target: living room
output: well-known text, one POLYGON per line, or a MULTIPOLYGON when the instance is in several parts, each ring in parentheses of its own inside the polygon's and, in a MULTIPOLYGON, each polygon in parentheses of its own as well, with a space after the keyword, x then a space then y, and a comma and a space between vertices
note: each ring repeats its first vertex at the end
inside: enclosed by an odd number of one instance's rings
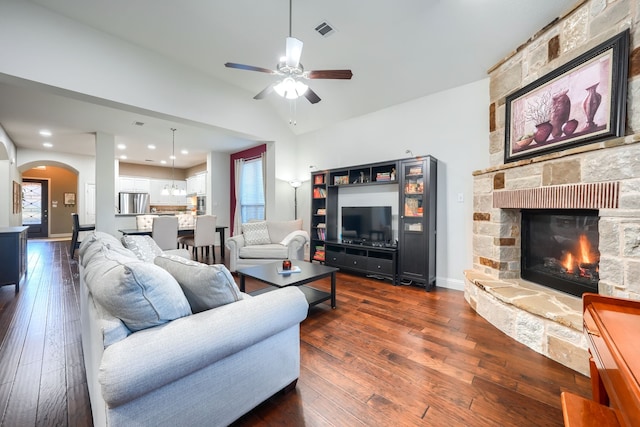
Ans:
MULTIPOLYGON (((437 285, 441 287, 462 291, 465 286, 464 272, 475 263, 472 241, 474 226, 472 219, 477 210, 473 203, 474 193, 472 173, 496 165, 495 158, 501 158, 500 148, 504 141, 500 132, 490 127, 489 115, 491 102, 497 100, 494 119, 503 126, 504 112, 500 97, 494 98, 489 95, 493 89, 492 78, 487 78, 349 120, 337 125, 292 137, 283 125, 265 122, 252 123, 253 129, 247 133, 278 135, 270 145, 273 150, 271 215, 290 218, 293 211, 292 190, 287 183, 290 178, 307 176, 311 168, 320 169, 407 157, 407 152, 417 155, 429 154, 439 159, 438 244, 437 285), (278 176, 277 171, 286 171, 285 176, 278 176)), ((575 36, 575 46, 563 46, 571 52, 564 58, 561 54, 557 61, 541 65, 530 78, 539 77, 590 47, 594 40, 603 41, 606 35, 614 35, 627 26, 635 31, 637 2, 614 2, 609 5, 593 1, 584 3, 579 12, 572 10, 549 30, 561 32, 562 25, 580 15, 579 29, 591 28, 601 33, 587 35, 588 43, 575 36), (617 31, 607 29, 603 23, 617 31)), ((625 143, 633 147, 636 118, 634 114, 635 75, 632 68, 629 79, 628 118, 625 143)), ((32 70, 29 77, 17 64, 15 69, 2 69, 3 73, 39 81, 56 86, 50 77, 32 70)), ((310 186, 302 186, 298 195, 300 216, 307 219, 310 215, 310 186)), ((530 42, 525 39, 513 41, 512 49, 517 50, 524 42, 527 47, 549 37, 545 35, 530 42)), ((7 164, 8 182, 16 178, 14 167, 7 164)), ((221 205, 217 214, 224 218, 228 209, 221 205)), ((14 27, 1 30, 10 33, 26 30, 14 27)), ((245 108, 247 104, 238 101, 237 108, 245 108)), ((5 213, 8 225, 14 219, 5 213)), ((10 162, 13 157, 9 154, 6 162, 10 162)), ((16 156, 21 163, 19 149, 16 156)))

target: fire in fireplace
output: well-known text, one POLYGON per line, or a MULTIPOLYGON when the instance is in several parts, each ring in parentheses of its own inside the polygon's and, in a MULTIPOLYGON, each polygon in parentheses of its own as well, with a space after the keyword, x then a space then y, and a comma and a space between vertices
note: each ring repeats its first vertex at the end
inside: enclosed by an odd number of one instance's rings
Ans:
POLYGON ((598 224, 598 210, 522 210, 521 255, 521 278, 580 297, 584 292, 598 292, 599 243, 598 224))

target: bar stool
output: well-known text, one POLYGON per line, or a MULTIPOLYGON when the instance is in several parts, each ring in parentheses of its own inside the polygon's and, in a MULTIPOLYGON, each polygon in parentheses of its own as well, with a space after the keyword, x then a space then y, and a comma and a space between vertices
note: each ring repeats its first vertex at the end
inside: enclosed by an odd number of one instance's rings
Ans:
POLYGON ((88 231, 95 230, 95 224, 89 224, 79 225, 79 218, 77 213, 71 213, 72 221, 72 238, 70 246, 70 255, 73 259, 76 250, 80 245, 81 241, 78 240, 79 236, 79 232, 84 231, 88 231))

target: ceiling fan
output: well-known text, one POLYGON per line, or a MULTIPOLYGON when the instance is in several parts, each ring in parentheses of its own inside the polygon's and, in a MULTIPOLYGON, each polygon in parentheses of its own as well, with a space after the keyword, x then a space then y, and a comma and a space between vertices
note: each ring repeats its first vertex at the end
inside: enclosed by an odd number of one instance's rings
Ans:
POLYGON ((304 96, 307 100, 313 104, 318 103, 321 99, 317 94, 302 81, 302 79, 351 79, 352 75, 352 70, 319 70, 305 71, 300 61, 303 45, 302 41, 291 36, 291 20, 292 0, 289 0, 289 35, 286 39, 286 56, 280 60, 275 70, 259 67, 229 62, 225 63, 225 67, 252 71, 256 71, 280 76, 283 78, 272 83, 254 97, 254 99, 262 99, 274 91, 284 98, 291 99, 296 99, 300 96, 304 96))

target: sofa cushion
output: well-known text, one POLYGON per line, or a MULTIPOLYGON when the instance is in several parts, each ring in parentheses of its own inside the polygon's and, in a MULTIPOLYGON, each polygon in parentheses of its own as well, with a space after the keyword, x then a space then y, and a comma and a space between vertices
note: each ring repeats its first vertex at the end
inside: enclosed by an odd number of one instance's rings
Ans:
POLYGON ((138 259, 148 262, 153 262, 154 258, 162 253, 162 249, 156 243, 151 236, 145 235, 126 235, 121 238, 122 244, 128 249, 132 251, 138 259))
POLYGON ((208 265, 186 259, 178 256, 162 254, 154 259, 155 264, 168 271, 179 283, 191 307, 192 312, 196 313, 241 300, 241 294, 233 278, 227 268, 223 265, 208 265))
POLYGON ((136 259, 135 254, 129 250, 123 247, 118 239, 111 235, 103 232, 95 231, 85 237, 78 251, 82 265, 85 266, 90 262, 94 255, 99 254, 102 252, 103 247, 109 248, 114 252, 129 258, 136 259))
POLYGON ((256 221, 242 224, 242 230, 245 240, 245 245, 249 246, 254 245, 259 245, 270 244, 271 241, 266 221, 256 221))
POLYGON ((127 328, 133 332, 165 323, 191 314, 190 306, 178 283, 168 272, 156 265, 120 255, 111 250, 107 246, 103 246, 101 254, 94 256, 92 261, 84 269, 85 281, 95 300, 110 313, 123 321, 127 328))
POLYGON ((244 246, 239 249, 238 254, 240 258, 269 259, 288 259, 288 248, 278 243, 270 244, 251 246, 244 246))
POLYGON ((270 242, 274 242, 274 243, 283 241, 291 232, 298 230, 302 230, 302 218, 297 220, 283 221, 266 221, 268 232, 270 238, 270 242))

